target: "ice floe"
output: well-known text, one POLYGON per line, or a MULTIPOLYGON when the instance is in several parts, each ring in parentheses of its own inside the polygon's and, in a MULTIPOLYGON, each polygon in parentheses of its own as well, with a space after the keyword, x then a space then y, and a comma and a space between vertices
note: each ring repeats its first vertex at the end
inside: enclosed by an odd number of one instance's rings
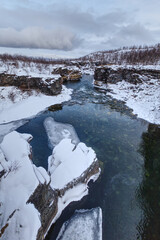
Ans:
POLYGON ((51 148, 55 147, 61 140, 65 138, 67 139, 71 139, 73 144, 78 144, 80 141, 75 130, 73 126, 69 124, 66 124, 58 122, 57 122, 53 119, 55 118, 50 117, 46 118, 44 122, 44 126, 48 136, 49 140, 49 144, 51 148))
POLYGON ((64 223, 56 240, 102 240, 102 211, 100 207, 89 210, 79 210, 75 212, 71 219, 64 223))

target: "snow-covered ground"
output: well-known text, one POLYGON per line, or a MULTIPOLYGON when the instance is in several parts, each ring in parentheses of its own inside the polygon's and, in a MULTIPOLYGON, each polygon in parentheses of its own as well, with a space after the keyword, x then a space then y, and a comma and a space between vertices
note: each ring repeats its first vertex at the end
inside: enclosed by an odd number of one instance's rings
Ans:
POLYGON ((15 74, 13 75, 22 76, 28 76, 33 77, 48 78, 53 77, 53 76, 52 72, 54 68, 60 67, 64 67, 64 65, 59 65, 45 64, 30 62, 31 63, 21 61, 17 61, 16 64, 14 60, 14 62, 8 62, 10 61, 2 62, 0 59, 0 73, 15 74))
POLYGON ((67 88, 63 86, 62 93, 56 96, 48 96, 41 93, 38 94, 34 91, 32 91, 31 96, 26 93, 21 92, 20 90, 15 87, 0 87, 0 124, 8 123, 10 122, 33 117, 42 111, 43 111, 48 107, 55 104, 59 104, 65 101, 66 101, 70 100, 71 96, 72 90, 67 88))
POLYGON ((155 79, 152 79, 152 80, 135 85, 124 81, 120 82, 116 84, 109 84, 108 83, 107 88, 113 91, 111 92, 107 92, 107 94, 119 100, 121 100, 125 102, 127 106, 133 109, 133 113, 138 115, 138 117, 155 124, 160 124, 160 81, 155 79))
POLYGON ((102 211, 99 207, 94 209, 88 210, 80 210, 76 211, 72 218, 68 220, 68 221, 64 223, 58 236, 56 240, 102 240, 102 211))
POLYGON ((142 82, 143 83, 132 84, 125 81, 119 81, 118 83, 114 84, 106 84, 100 81, 93 81, 93 85, 97 88, 107 93, 106 94, 118 100, 124 101, 127 106, 132 109, 133 109, 133 113, 137 115, 138 117, 143 119, 151 123, 158 124, 160 124, 160 83, 159 79, 151 79, 146 81, 141 78, 142 82))

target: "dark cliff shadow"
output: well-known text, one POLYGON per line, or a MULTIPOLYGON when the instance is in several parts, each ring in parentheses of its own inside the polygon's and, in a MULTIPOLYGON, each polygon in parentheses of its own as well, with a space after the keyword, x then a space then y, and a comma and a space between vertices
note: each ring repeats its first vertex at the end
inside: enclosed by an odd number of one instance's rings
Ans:
POLYGON ((160 129, 157 125, 149 124, 147 132, 142 134, 142 140, 140 148, 140 152, 144 158, 144 173, 143 180, 138 190, 137 194, 138 200, 140 204, 141 209, 143 210, 142 219, 137 227, 138 233, 137 240, 160 240, 160 129))

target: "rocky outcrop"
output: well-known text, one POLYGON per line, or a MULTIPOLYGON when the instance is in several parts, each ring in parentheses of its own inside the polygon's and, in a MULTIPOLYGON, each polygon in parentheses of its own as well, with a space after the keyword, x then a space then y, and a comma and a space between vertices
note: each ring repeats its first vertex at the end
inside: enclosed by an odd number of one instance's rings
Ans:
POLYGON ((103 67, 97 67, 94 74, 95 84, 99 85, 98 84, 99 80, 100 81, 104 83, 110 83, 115 84, 123 80, 132 84, 136 84, 141 83, 144 81, 150 80, 152 78, 156 79, 160 79, 160 70, 144 69, 128 68, 120 68, 114 69, 111 67, 105 66, 101 66, 103 67))
POLYGON ((57 68, 52 71, 52 74, 60 74, 61 76, 61 78, 62 82, 71 81, 79 81, 81 79, 82 75, 81 71, 78 68, 74 69, 63 68, 59 67, 61 68, 57 68))
POLYGON ((15 86, 19 88, 24 91, 35 90, 39 91, 47 95, 56 95, 60 93, 62 89, 62 83, 60 78, 58 79, 51 78, 45 79, 45 80, 39 77, 20 76, 15 75, 11 74, 1 73, 0 76, 0 86, 15 86))

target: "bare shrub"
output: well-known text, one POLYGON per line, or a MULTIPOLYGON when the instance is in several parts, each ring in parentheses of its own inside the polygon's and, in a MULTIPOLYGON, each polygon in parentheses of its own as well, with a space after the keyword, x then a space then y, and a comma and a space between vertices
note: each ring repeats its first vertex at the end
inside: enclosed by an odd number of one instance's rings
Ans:
POLYGON ((16 96, 14 92, 10 92, 8 95, 8 98, 14 103, 16 96))

